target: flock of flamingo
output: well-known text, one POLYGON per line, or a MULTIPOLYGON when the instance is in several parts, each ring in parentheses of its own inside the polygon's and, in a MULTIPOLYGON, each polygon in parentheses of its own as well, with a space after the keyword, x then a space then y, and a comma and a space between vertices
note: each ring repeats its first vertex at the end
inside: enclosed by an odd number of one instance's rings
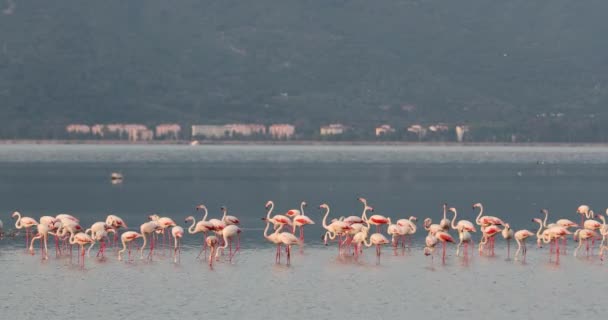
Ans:
MULTIPOLYGON (((479 211, 474 223, 467 220, 457 220, 458 213, 455 208, 443 204, 443 216, 436 225, 431 218, 424 219, 423 226, 428 233, 425 239, 424 254, 434 258, 437 245, 441 242, 442 260, 445 264, 447 243, 456 243, 449 230, 457 232, 456 257, 469 258, 469 252, 474 250, 473 234, 479 228, 481 235, 477 248, 479 255, 494 255, 496 235, 500 234, 507 242, 507 259, 510 259, 510 246, 513 239, 518 245, 513 259, 525 261, 527 252, 526 240, 535 235, 538 247, 550 243, 550 259, 555 255, 558 264, 561 251, 565 253, 569 234, 579 243, 573 253, 575 257, 585 243, 587 256, 592 255, 596 240, 600 241, 599 256, 603 261, 603 253, 608 247, 606 218, 600 214, 596 214, 586 205, 580 205, 576 211, 581 217, 580 225, 568 219, 560 219, 552 223, 548 222, 549 214, 547 209, 540 210, 544 217, 531 219, 539 225, 536 233, 525 229, 516 231, 512 230, 510 224, 495 216, 484 215, 484 206, 477 202, 472 208, 479 211), (452 219, 447 218, 448 213, 452 214, 452 219)), ((26 250, 33 255, 35 241, 39 240, 42 260, 49 259, 47 239, 54 236, 56 257, 66 254, 72 255, 72 246, 77 245, 79 249, 79 263, 84 269, 85 255, 90 256, 91 249, 98 243, 97 257, 105 260, 105 251, 108 244, 116 247, 119 235, 123 246, 116 254, 121 261, 126 250, 128 256, 127 261, 132 261, 131 252, 134 240, 142 238, 142 244, 139 248, 140 259, 153 259, 156 242, 161 241, 163 248, 168 247, 173 239, 173 263, 180 263, 181 241, 185 233, 184 227, 178 226, 172 218, 149 215, 148 220, 140 225, 139 232, 129 230, 124 220, 115 215, 108 215, 104 221, 95 222, 86 231, 79 223, 79 219, 72 215, 63 213, 56 216, 43 216, 38 219, 23 216, 18 212, 14 212, 11 217, 16 219, 15 229, 25 229, 26 250), (148 254, 143 256, 147 246, 148 254), (35 226, 37 233, 31 232, 35 226), (120 234, 121 228, 126 230, 120 234)), ((413 216, 393 221, 389 217, 373 214, 374 210, 364 198, 357 198, 363 205, 362 215, 334 218, 328 222, 330 206, 322 203, 319 208, 323 213, 322 226, 326 230, 322 238, 325 245, 337 241, 338 256, 348 256, 357 259, 363 254, 363 248, 375 246, 376 262, 380 264, 381 250, 384 245, 391 245, 395 255, 400 246, 403 251, 411 249, 413 236, 417 231, 417 218, 413 216), (386 237, 382 231, 386 225, 386 237), (375 232, 371 232, 375 224, 375 232)), ((198 259, 207 259, 210 267, 224 255, 225 249, 229 249, 226 260, 231 261, 240 248, 240 219, 227 214, 227 209, 222 207, 222 218, 208 220, 208 208, 201 204, 195 208, 203 212, 203 218, 198 221, 191 215, 184 220, 191 225, 187 230, 189 234, 203 234, 203 240, 198 259)), ((304 211, 307 202, 302 202, 299 209, 291 209, 281 214, 272 214, 275 206, 273 200, 266 203, 265 227, 263 237, 276 246, 275 263, 280 264, 282 251, 285 246, 286 264, 290 266, 292 246, 297 245, 301 250, 304 243, 304 226, 316 224, 304 211)))

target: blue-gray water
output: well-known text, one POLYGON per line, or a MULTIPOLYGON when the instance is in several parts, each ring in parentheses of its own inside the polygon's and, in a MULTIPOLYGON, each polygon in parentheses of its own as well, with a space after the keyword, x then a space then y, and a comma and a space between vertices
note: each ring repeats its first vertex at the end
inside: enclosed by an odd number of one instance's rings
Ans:
POLYGON ((7 146, 0 146, 0 217, 8 230, 15 224, 9 215, 15 210, 32 217, 69 212, 81 218, 82 225, 89 225, 112 212, 124 218, 133 230, 151 213, 172 217, 181 224, 187 215, 198 215, 193 206, 204 202, 211 210, 211 217, 219 217, 219 207, 224 205, 243 222, 242 251, 232 264, 221 262, 212 270, 195 260, 199 238, 186 236, 181 264, 176 266, 167 258, 159 257, 153 262, 119 263, 113 256, 103 263, 88 257, 85 271, 65 259, 55 259, 53 250, 49 262, 25 254, 22 237, 0 239, 0 312, 22 319, 71 317, 143 319, 210 318, 276 319, 281 318, 329 319, 338 317, 423 318, 527 318, 530 313, 539 313, 541 319, 601 315, 605 310, 602 297, 606 287, 603 281, 608 270, 596 257, 584 258, 562 257, 560 266, 550 265, 546 250, 530 247, 527 265, 505 260, 504 243, 497 241, 497 257, 475 257, 466 266, 450 249, 447 264, 433 263, 422 254, 423 232, 418 232, 413 252, 395 258, 386 247, 380 266, 376 266, 371 248, 358 263, 337 258, 335 245, 322 247, 319 204, 326 201, 332 208, 331 217, 361 213, 358 197, 365 196, 378 212, 394 219, 414 215, 439 219, 443 202, 458 208, 460 217, 474 220, 471 204, 483 201, 487 213, 502 217, 515 229, 536 229, 530 220, 543 208, 548 208, 555 219, 562 217, 577 221, 576 207, 584 202, 603 213, 608 169, 608 149, 599 147, 504 147, 236 146, 7 146), (274 264, 274 248, 261 237, 265 202, 274 199, 278 212, 297 207, 303 199, 309 203, 308 213, 318 224, 308 229, 304 255, 294 254, 291 268, 274 264), (115 170, 125 174, 124 184, 112 185, 108 177, 115 170))

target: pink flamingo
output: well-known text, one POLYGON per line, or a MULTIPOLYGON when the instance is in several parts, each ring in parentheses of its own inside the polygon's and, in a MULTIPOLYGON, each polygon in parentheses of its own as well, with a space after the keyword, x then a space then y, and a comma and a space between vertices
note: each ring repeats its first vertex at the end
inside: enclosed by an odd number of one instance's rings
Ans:
POLYGON ((216 255, 218 244, 219 246, 219 241, 217 237, 212 235, 206 238, 206 246, 210 248, 209 263, 210 268, 213 269, 213 264, 214 256, 216 255))
POLYGON ((124 220, 116 215, 111 214, 107 216, 105 223, 114 229, 113 244, 115 246, 117 245, 118 235, 118 229, 123 228, 128 228, 127 224, 124 221, 124 220))
POLYGON ((136 240, 135 239, 143 237, 143 235, 134 231, 126 231, 121 235, 121 239, 123 247, 122 249, 118 251, 118 261, 122 260, 122 255, 127 249, 127 242, 128 244, 128 261, 131 261, 131 247, 132 241, 136 240))
POLYGON ((37 227, 37 231, 38 231, 36 236, 32 237, 31 243, 29 249, 30 253, 34 256, 34 243, 36 239, 40 240, 41 254, 42 260, 47 260, 48 258, 48 250, 47 243, 49 228, 47 224, 38 224, 37 227))
POLYGON ((518 245, 518 248, 513 258, 517 261, 518 260, 520 251, 522 252, 523 259, 524 263, 527 253, 526 239, 529 237, 534 236, 534 233, 531 232, 527 230, 520 230, 516 232, 515 231, 514 237, 518 245))
POLYGON ((504 228, 501 233, 503 237, 507 242, 507 260, 510 259, 510 244, 512 237, 513 239, 514 233, 512 229, 511 229, 509 224, 507 222, 505 225, 504 223, 504 228))
POLYGON ((455 242, 453 238, 447 233, 443 231, 439 231, 435 233, 435 235, 436 239, 442 243, 442 251, 443 249, 442 256, 442 260, 444 264, 445 262, 446 250, 446 246, 447 242, 453 243, 455 242))
POLYGON ((575 231, 574 236, 575 239, 578 238, 579 244, 575 250, 573 255, 576 257, 579 249, 580 249, 582 245, 584 240, 586 244, 586 248, 587 256, 589 256, 589 240, 598 237, 598 235, 595 231, 586 229, 579 229, 575 231))
MULTIPOLYGON (((490 226, 482 227, 481 229, 483 236, 482 234, 482 239, 479 244, 479 255, 481 255, 484 247, 488 242, 492 243, 494 238, 501 230, 498 226, 494 225, 488 225, 490 226)), ((489 250, 491 251, 490 255, 494 255, 493 247, 491 244, 489 250)))
POLYGON ((279 232, 281 231, 282 227, 278 229, 273 233, 269 235, 267 233, 269 228, 270 222, 266 218, 262 218, 262 220, 266 221, 266 226, 264 230, 264 238, 273 243, 277 246, 276 250, 275 259, 275 263, 280 263, 281 250, 281 246, 282 242, 279 236, 279 232))
POLYGON ((385 236, 380 233, 375 233, 370 236, 370 242, 365 241, 365 245, 366 247, 370 247, 373 245, 377 246, 376 247, 376 263, 380 265, 381 247, 382 246, 387 244, 391 242, 385 237, 385 236))
POLYGON ((204 208, 205 212, 203 219, 196 223, 194 216, 188 216, 185 220, 186 224, 187 223, 192 220, 192 225, 188 229, 188 233, 190 234, 203 233, 203 242, 202 247, 197 258, 198 260, 202 254, 206 251, 206 242, 205 240, 208 234, 208 232, 214 230, 214 225, 210 222, 205 220, 208 213, 206 208, 204 208))
POLYGON ((140 250, 140 259, 143 259, 143 250, 145 249, 147 242, 147 237, 150 236, 150 250, 148 255, 148 259, 151 260, 153 255, 154 249, 154 242, 153 233, 158 230, 162 230, 162 227, 158 225, 157 221, 150 221, 145 223, 140 226, 140 231, 144 240, 143 239, 143 244, 140 250))
POLYGON ((180 261, 181 261, 181 240, 183 236, 184 232, 184 229, 180 226, 173 226, 171 230, 174 240, 174 252, 173 256, 174 260, 174 263, 178 263, 178 256, 180 261))
MULTIPOLYGON (((225 248, 229 247, 229 261, 231 262, 233 257, 240 249, 240 236, 241 230, 238 226, 234 225, 227 225, 222 231, 222 237, 224 241, 224 245, 217 248, 222 250, 222 253, 225 248), (232 250, 232 243, 234 238, 237 238, 236 248, 233 254, 232 250)), ((217 251, 216 258, 219 259, 219 255, 220 251, 217 251)))
POLYGON ((287 216, 283 215, 276 215, 271 218, 270 216, 274 208, 274 202, 272 201, 268 201, 264 207, 268 210, 266 218, 269 222, 273 224, 275 228, 275 230, 280 227, 284 225, 287 225, 292 226, 292 222, 291 221, 287 216))
POLYGON ((304 214, 304 209, 307 205, 307 203, 303 201, 301 204, 301 214, 297 215, 293 217, 293 233, 295 234, 296 227, 299 227, 300 229, 299 239, 303 242, 304 240, 304 226, 306 225, 310 225, 315 224, 314 221, 304 214))
POLYGON ((301 245, 301 241, 291 233, 287 232, 282 232, 278 234, 281 241, 284 246, 285 244, 287 257, 286 260, 286 264, 288 267, 291 263, 290 264, 291 251, 291 247, 294 245, 301 245))
POLYGON ((339 255, 343 255, 342 248, 342 242, 343 244, 342 236, 347 232, 353 228, 343 221, 338 220, 334 220, 328 225, 326 221, 328 216, 330 212, 330 207, 326 204, 321 204, 319 208, 322 210, 326 210, 324 217, 322 221, 322 226, 327 230, 323 237, 325 245, 327 245, 328 239, 333 240, 337 237, 339 237, 338 241, 339 247, 339 255))
POLYGON ((227 215, 227 209, 224 205, 223 207, 222 205, 221 210, 223 213, 222 221, 226 224, 224 225, 237 225, 240 223, 239 219, 233 216, 229 215, 227 215))
POLYGON ((15 226, 18 230, 19 229, 25 228, 26 232, 26 249, 29 243, 30 231, 30 227, 38 225, 38 222, 34 219, 30 217, 22 217, 20 213, 16 211, 12 214, 12 218, 16 218, 15 226))
POLYGON ((85 264, 85 251, 84 246, 93 242, 93 239, 88 235, 83 232, 78 232, 80 233, 74 234, 70 238, 69 243, 73 245, 75 244, 79 245, 79 253, 80 257, 79 260, 81 260, 81 267, 84 268, 85 264))
POLYGON ((580 205, 577 209, 576 213, 580 215, 581 215, 581 226, 584 224, 585 218, 589 219, 590 217, 591 219, 592 215, 590 215, 590 207, 587 205, 580 205))
MULTIPOLYGON (((391 224, 390 218, 388 218, 382 215, 379 215, 375 214, 368 218, 364 209, 363 217, 362 217, 365 221, 369 220, 370 224, 376 225, 376 229, 377 233, 381 232, 381 226, 383 225, 387 225, 391 224)), ((359 198, 359 201, 363 203, 364 207, 368 207, 366 198, 359 198)))

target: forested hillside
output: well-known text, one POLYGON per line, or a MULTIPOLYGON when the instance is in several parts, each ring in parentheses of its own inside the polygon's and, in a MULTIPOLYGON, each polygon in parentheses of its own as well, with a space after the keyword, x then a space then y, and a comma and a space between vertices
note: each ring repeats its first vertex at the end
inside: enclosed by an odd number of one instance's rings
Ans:
POLYGON ((13 0, 4 2, 0 22, 0 138, 58 138, 67 123, 135 122, 150 125, 162 122, 197 123, 253 122, 267 124, 279 122, 295 123, 300 133, 310 134, 321 125, 337 121, 365 131, 385 122, 399 128, 416 123, 469 124, 475 141, 507 140, 515 133, 520 141, 607 141, 608 99, 608 20, 608 1, 534 0, 489 1, 485 0, 272 0, 238 1, 165 0, 93 1, 70 0, 40 1, 13 0))

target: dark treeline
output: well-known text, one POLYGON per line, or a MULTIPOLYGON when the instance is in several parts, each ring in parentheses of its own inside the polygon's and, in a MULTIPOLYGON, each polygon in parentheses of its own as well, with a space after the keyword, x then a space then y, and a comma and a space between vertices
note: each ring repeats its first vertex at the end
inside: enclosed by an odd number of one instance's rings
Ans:
MULTIPOLYGON (((268 124, 282 122, 295 124, 300 137, 314 138, 320 125, 338 121, 355 129, 345 138, 360 139, 373 137, 373 128, 385 122, 400 130, 412 124, 465 124, 471 127, 470 141, 608 141, 608 96, 608 42, 602 40, 608 29, 608 2, 601 0, 575 1, 566 0, 458 1, 424 0, 316 0, 202 1, 198 0, 60 1, 14 1, 14 8, 0 15, 0 138, 61 138, 66 124, 128 122, 149 125, 170 122, 183 124, 245 122, 268 124)), ((410 139, 402 132, 384 139, 410 139)))

